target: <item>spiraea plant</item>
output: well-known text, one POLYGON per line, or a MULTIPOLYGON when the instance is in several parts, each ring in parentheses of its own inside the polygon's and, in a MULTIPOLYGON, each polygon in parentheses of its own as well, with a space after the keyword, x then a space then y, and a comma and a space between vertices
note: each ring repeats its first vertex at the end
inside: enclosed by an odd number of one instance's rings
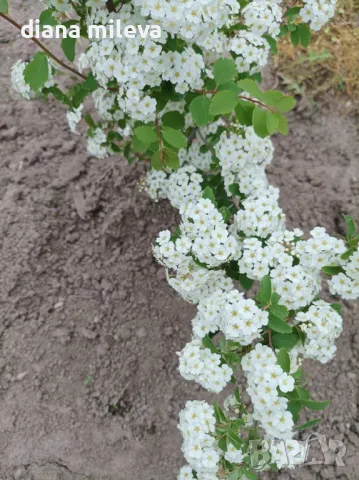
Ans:
MULTIPOLYGON (((256 471, 292 467, 303 461, 302 446, 295 438, 297 432, 318 425, 320 418, 300 425, 301 409, 322 410, 329 401, 313 399, 307 388, 302 360, 309 358, 325 364, 335 356, 335 342, 342 330, 341 305, 320 299, 324 281, 328 282, 331 295, 345 299, 357 299, 359 295, 359 236, 352 217, 346 216, 347 237, 333 237, 319 226, 306 235, 299 229, 287 230, 284 213, 278 203, 279 190, 268 184, 265 168, 272 161, 274 150, 270 137, 274 134, 288 135, 288 124, 285 114, 295 107, 295 99, 276 90, 265 91, 260 87, 262 70, 282 37, 289 35, 294 45, 308 46, 312 30, 319 30, 334 14, 336 0, 252 0, 45 0, 39 26, 44 31, 55 25, 78 26, 83 42, 69 36, 60 40, 65 59, 58 58, 38 39, 33 39, 40 49, 29 63, 18 60, 11 73, 14 88, 27 99, 54 97, 68 108, 67 119, 73 133, 81 120, 88 124, 88 153, 101 159, 113 155, 146 163, 149 172, 140 184, 154 200, 167 199, 181 214, 181 225, 159 233, 153 247, 155 257, 166 268, 168 283, 187 301, 198 305, 198 313, 192 321, 193 333, 191 341, 179 353, 179 371, 184 378, 218 395, 231 382, 235 392, 221 405, 189 400, 180 415, 179 428, 183 436, 183 453, 188 465, 181 468, 178 479, 201 480, 256 478, 256 471), (88 38, 89 25, 103 26, 106 32, 120 18, 122 25, 157 25, 162 29, 159 38, 148 36, 88 38), (57 81, 59 71, 69 73, 74 82, 67 91, 61 90, 57 81), (250 401, 244 401, 239 387, 244 384, 250 401)), ((0 0, 0 16, 21 30, 6 0, 0 0)))

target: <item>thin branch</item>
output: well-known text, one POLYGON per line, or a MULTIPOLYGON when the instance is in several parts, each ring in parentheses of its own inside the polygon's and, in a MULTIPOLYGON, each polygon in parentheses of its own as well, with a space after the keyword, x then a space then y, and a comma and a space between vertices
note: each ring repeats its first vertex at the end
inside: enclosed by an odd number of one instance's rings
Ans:
POLYGON ((272 330, 270 329, 268 329, 268 344, 270 348, 274 351, 275 351, 275 350, 272 343, 272 330))
POLYGON ((113 0, 109 0, 106 2, 106 6, 109 13, 115 12, 116 11, 113 0))
MULTIPOLYGON (((250 97, 242 96, 244 95, 239 95, 238 98, 260 106, 273 112, 275 112, 275 110, 263 103, 250 97)), ((204 95, 209 94, 215 94, 219 93, 219 90, 194 90, 195 93, 204 94, 204 95)))
POLYGON ((165 154, 163 140, 162 138, 160 126, 158 118, 156 113, 155 122, 155 123, 157 134, 159 139, 160 155, 161 161, 163 165, 165 162, 165 154))
MULTIPOLYGON (((86 80, 86 76, 77 71, 76 69, 70 66, 65 63, 46 48, 37 38, 31 36, 31 40, 42 50, 51 58, 65 69, 66 69, 77 76, 83 79, 84 80, 86 80)), ((20 31, 21 31, 22 27, 23 26, 19 24, 9 16, 5 14, 1 13, 0 12, 0 17, 4 18, 7 21, 14 26, 20 31)))

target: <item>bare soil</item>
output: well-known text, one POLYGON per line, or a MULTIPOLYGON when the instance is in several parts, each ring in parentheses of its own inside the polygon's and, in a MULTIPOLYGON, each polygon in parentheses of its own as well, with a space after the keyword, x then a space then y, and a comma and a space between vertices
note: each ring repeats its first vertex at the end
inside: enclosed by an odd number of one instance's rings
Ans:
MULTIPOLYGON (((190 339, 190 321, 196 311, 172 291, 165 280, 163 269, 153 259, 150 246, 158 231, 175 225, 178 219, 173 209, 165 202, 154 204, 136 186, 143 171, 142 166, 129 166, 121 157, 102 160, 87 158, 84 138, 73 136, 68 130, 64 109, 53 101, 47 103, 20 101, 10 90, 10 66, 20 57, 26 60, 35 49, 0 21, 0 153, 0 480, 175 480, 177 468, 183 464, 180 435, 176 427, 178 413, 188 399, 214 399, 195 385, 182 380, 178 373, 176 352, 190 339)), ((314 113, 306 108, 291 115, 291 136, 276 139, 276 159, 269 173, 272 182, 281 187, 281 203, 287 214, 289 223, 307 230, 319 224, 325 226, 330 233, 343 232, 342 213, 352 213, 358 218, 359 194, 359 144, 355 118, 336 118, 335 110, 322 106, 314 113)), ((357 325, 359 304, 344 302, 345 330, 339 341, 337 357, 328 365, 306 362, 314 398, 332 400, 317 431, 346 444, 345 467, 322 466, 308 467, 271 476, 280 479, 359 479, 359 428, 358 393, 359 337, 357 325)), ((13 15, 21 21, 32 17, 37 8, 28 2, 14 1, 13 15)))

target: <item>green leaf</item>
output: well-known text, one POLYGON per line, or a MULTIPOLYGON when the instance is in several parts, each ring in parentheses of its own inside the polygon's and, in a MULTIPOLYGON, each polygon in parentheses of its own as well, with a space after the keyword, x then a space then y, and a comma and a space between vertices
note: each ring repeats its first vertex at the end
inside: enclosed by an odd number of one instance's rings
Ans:
POLYGON ((238 98, 235 92, 229 91, 221 91, 212 97, 209 111, 211 115, 215 116, 218 115, 222 115, 230 113, 234 110, 238 102, 238 98))
POLYGON ((302 368, 299 368, 296 372, 292 373, 293 378, 296 380, 300 380, 304 377, 303 376, 304 373, 302 368))
POLYGON ((331 276, 339 274, 344 272, 344 269, 340 266, 324 266, 326 267, 322 267, 322 271, 326 274, 331 276))
POLYGON ((135 128, 135 134, 138 139, 145 144, 150 144, 158 140, 158 136, 153 127, 147 126, 142 126, 135 128))
POLYGON ((237 106, 235 107, 235 111, 238 122, 243 125, 249 126, 253 125, 252 124, 253 111, 255 107, 253 103, 240 99, 239 98, 237 106))
POLYGON ((7 14, 8 14, 8 0, 0 0, 0 13, 7 14))
POLYGON ((301 399, 300 402, 304 407, 317 411, 325 409, 329 404, 331 402, 327 401, 316 401, 301 399))
POLYGON ((189 110, 192 115, 194 121, 197 126, 202 126, 208 124, 211 118, 209 111, 211 102, 206 96, 202 95, 193 99, 190 105, 189 110))
POLYGON ((238 480, 242 478, 242 472, 239 470, 235 470, 228 474, 227 479, 228 480, 238 480))
POLYGON ((289 128, 288 125, 288 121, 286 117, 280 113, 276 113, 276 115, 279 121, 278 126, 278 132, 282 134, 283 135, 288 135, 289 128))
POLYGON ((219 210, 220 214, 221 213, 225 223, 229 222, 228 221, 232 216, 231 212, 229 210, 226 206, 222 206, 219 210))
POLYGON ((267 110, 266 113, 266 127, 269 134, 270 135, 274 134, 277 130, 279 125, 279 120, 277 116, 271 111, 267 110))
POLYGON ((237 68, 235 62, 231 59, 223 58, 219 58, 215 63, 213 68, 214 78, 218 86, 226 83, 233 79, 237 72, 237 68))
POLYGON ((238 86, 234 81, 230 81, 223 84, 218 87, 218 90, 221 91, 225 90, 229 90, 237 94, 238 95, 240 91, 239 87, 238 86))
POLYGON ((335 311, 341 315, 342 311, 342 305, 338 303, 335 303, 331 304, 331 306, 335 311))
POLYGON ((261 100, 267 105, 271 107, 275 107, 284 96, 282 93, 276 90, 269 90, 267 91, 262 93, 261 96, 261 100))
POLYGON ((294 347, 298 342, 299 339, 298 336, 293 333, 285 333, 281 334, 277 334, 273 335, 272 339, 272 343, 274 347, 274 348, 278 349, 283 347, 286 348, 290 349, 294 347))
POLYGON ((285 348, 281 348, 278 353, 277 356, 277 362, 284 372, 289 373, 290 371, 290 357, 287 350, 285 348))
POLYGON ((243 472, 246 478, 250 480, 257 480, 257 478, 258 478, 256 474, 249 470, 245 469, 244 468, 243 472))
POLYGON ((285 322, 284 320, 279 317, 278 317, 271 313, 269 313, 269 318, 268 327, 272 329, 273 331, 281 333, 291 333, 292 331, 292 327, 285 322))
POLYGON ((45 10, 41 13, 39 18, 40 22, 40 26, 42 29, 45 25, 48 26, 52 26, 52 27, 57 25, 57 22, 53 15, 54 15, 54 10, 52 9, 48 9, 46 10, 45 10))
POLYGON ((262 278, 260 282, 259 296, 262 303, 266 305, 270 302, 272 292, 271 279, 268 275, 262 278))
POLYGON ((282 37, 288 34, 289 28, 288 30, 288 25, 281 25, 280 30, 279 37, 282 37))
POLYGON ((183 114, 177 111, 171 111, 166 113, 161 117, 161 121, 163 125, 170 127, 174 129, 181 130, 184 128, 185 124, 185 120, 183 114))
POLYGON ((221 408, 219 407, 218 402, 217 400, 214 404, 215 417, 218 424, 219 423, 226 423, 227 421, 227 419, 221 408))
POLYGON ((51 86, 53 87, 43 87, 42 92, 45 96, 46 97, 51 94, 59 101, 64 104, 72 108, 72 104, 68 97, 56 86, 51 86))
POLYGON ((181 148, 185 148, 187 145, 187 140, 183 133, 179 131, 169 127, 165 127, 162 131, 163 138, 171 145, 176 148, 180 149, 181 148))
POLYGON ((96 91, 99 87, 99 85, 93 74, 89 74, 86 79, 81 85, 82 89, 88 91, 88 92, 92 92, 96 91))
POLYGON ((246 79, 242 79, 244 80, 241 80, 237 83, 239 87, 250 95, 259 99, 260 98, 262 93, 257 84, 254 80, 246 79))
POLYGON ((311 40, 311 32, 308 26, 302 23, 303 24, 298 24, 297 28, 298 30, 299 35, 299 39, 301 44, 304 48, 307 48, 311 40))
POLYGON ((270 47, 272 55, 273 54, 277 54, 278 52, 277 43, 275 39, 269 35, 267 34, 263 35, 263 36, 266 40, 268 43, 270 47))
POLYGON ((132 141, 133 151, 137 153, 142 153, 146 152, 150 144, 142 142, 138 137, 134 136, 132 139, 132 141))
POLYGON ((278 304, 273 305, 273 298, 274 294, 273 292, 271 300, 272 306, 270 309, 270 312, 274 314, 276 316, 282 319, 284 319, 289 315, 289 311, 288 310, 285 306, 281 305, 276 305, 278 304))
POLYGON ((348 260, 353 254, 356 250, 355 248, 352 248, 348 249, 345 253, 341 255, 341 258, 344 260, 348 260))
POLYGON ((307 390, 299 386, 297 386, 296 385, 295 390, 298 394, 299 398, 305 400, 309 400, 310 398, 310 392, 307 390))
POLYGON ((225 436, 218 441, 218 445, 221 450, 225 452, 227 452, 228 449, 227 444, 227 436, 225 436))
POLYGON ((217 353, 218 355, 218 350, 208 335, 206 335, 202 340, 202 342, 203 346, 209 349, 212 353, 217 353))
POLYGON ((293 97, 289 96, 283 96, 281 100, 277 103, 276 107, 278 111, 282 113, 286 113, 293 109, 294 108, 296 104, 296 100, 293 97))
POLYGON ((92 117, 89 113, 88 113, 84 115, 84 119, 89 126, 94 129, 96 128, 96 125, 92 117))
POLYGON ((236 183, 232 183, 234 184, 229 185, 229 187, 228 187, 231 194, 235 196, 241 196, 241 193, 239 189, 239 185, 236 183))
POLYGON ((264 138, 268 136, 267 124, 266 117, 266 113, 263 109, 259 107, 255 107, 253 111, 253 118, 252 116, 253 127, 255 132, 260 138, 264 138))
POLYGON ((317 425, 321 422, 321 418, 317 418, 301 425, 294 427, 297 429, 295 430, 301 431, 306 429, 311 428, 317 425))
POLYGON ((271 301, 272 307, 271 309, 273 309, 273 307, 278 306, 280 300, 280 296, 275 292, 273 292, 271 297, 271 301))
POLYGON ((356 227, 354 221, 352 217, 347 215, 344 215, 345 222, 347 227, 348 235, 349 239, 350 238, 354 236, 356 231, 356 227))
POLYGON ((243 444, 243 441, 241 441, 238 435, 230 428, 228 428, 227 433, 228 439, 233 446, 238 450, 240 450, 243 444))
POLYGON ((295 27, 297 26, 292 25, 290 27, 289 25, 291 41, 294 46, 298 46, 300 39, 299 30, 295 27), (290 28, 291 27, 293 28, 290 28))
POLYGON ((208 199, 215 205, 216 205, 216 201, 214 193, 211 187, 208 186, 203 190, 202 194, 202 198, 207 199, 208 199))
POLYGON ((293 418, 293 422, 295 423, 298 421, 299 417, 299 413, 302 407, 300 403, 297 401, 293 401, 293 400, 289 402, 287 406, 287 410, 291 413, 293 418))
POLYGON ((67 59, 71 62, 73 62, 75 58, 75 54, 76 40, 78 39, 74 38, 66 37, 67 38, 63 38, 61 43, 61 47, 67 59))
POLYGON ((239 274, 238 279, 239 282, 242 287, 246 290, 248 290, 253 286, 254 280, 248 278, 246 274, 239 274))
POLYGON ((293 8, 289 8, 285 14, 285 17, 292 19, 298 15, 301 9, 301 7, 291 7, 293 8))
POLYGON ((151 158, 151 166, 153 169, 158 171, 162 169, 163 167, 162 161, 161 158, 161 153, 162 152, 158 151, 154 153, 151 158))
POLYGON ((166 166, 172 169, 173 170, 177 170, 180 166, 180 161, 177 153, 173 151, 169 150, 166 150, 166 166))
POLYGON ((49 74, 49 68, 47 56, 42 52, 37 52, 29 64, 25 67, 24 74, 24 79, 29 85, 33 91, 37 92, 44 84, 48 80, 49 74))
POLYGON ((113 152, 117 153, 121 153, 122 151, 122 149, 116 144, 112 142, 111 144, 110 142, 110 146, 113 152))

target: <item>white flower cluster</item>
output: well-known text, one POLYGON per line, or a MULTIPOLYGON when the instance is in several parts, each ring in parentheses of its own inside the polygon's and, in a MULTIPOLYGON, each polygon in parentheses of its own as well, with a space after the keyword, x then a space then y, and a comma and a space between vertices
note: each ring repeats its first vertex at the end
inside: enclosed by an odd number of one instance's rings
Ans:
POLYGON ((190 343, 189 342, 179 354, 179 371, 186 380, 198 382, 202 387, 211 392, 220 393, 229 382, 233 373, 232 369, 226 364, 221 365, 221 359, 220 355, 211 352, 208 348, 203 348, 201 340, 193 339, 190 343))
POLYGON ((156 170, 152 169, 148 171, 141 187, 141 189, 145 190, 152 200, 157 201, 161 199, 168 199, 168 177, 167 173, 163 170, 156 170))
POLYGON ((220 162, 221 172, 228 196, 230 195, 229 186, 233 184, 238 184, 240 192, 248 197, 257 197, 262 195, 268 188, 268 184, 265 172, 265 167, 273 160, 274 146, 269 138, 263 139, 257 136, 254 131, 253 127, 234 125, 235 131, 231 133, 223 132, 215 147, 216 154, 220 162))
POLYGON ((330 292, 334 295, 340 295, 343 299, 354 300, 359 299, 359 250, 352 254, 346 264, 343 265, 345 273, 340 273, 332 277, 328 284, 329 284, 330 292))
POLYGON ((306 267, 310 270, 321 270, 322 267, 329 265, 338 265, 340 257, 346 250, 345 242, 343 240, 332 237, 327 234, 325 228, 317 227, 310 232, 312 238, 298 242, 293 250, 294 255, 298 256, 301 265, 306 267))
MULTIPOLYGON (((24 73, 27 63, 19 60, 11 67, 11 75, 12 85, 15 91, 22 97, 28 100, 35 98, 36 94, 30 87, 30 86, 25 80, 24 73)), ((48 81, 42 86, 48 88, 54 85, 54 81, 52 69, 52 65, 48 59, 49 76, 48 81)))
POLYGON ((201 198, 198 202, 194 203, 190 202, 187 206, 182 206, 181 210, 182 218, 182 222, 180 228, 182 235, 175 242, 171 241, 171 236, 169 231, 161 232, 157 240, 157 244, 154 248, 154 253, 159 262, 171 269, 177 270, 181 267, 186 269, 190 264, 192 259, 191 255, 201 262, 211 267, 216 267, 233 258, 238 255, 238 247, 236 239, 228 233, 227 227, 221 214, 210 200, 201 198))
POLYGON ((87 150, 90 155, 99 158, 106 158, 108 155, 108 151, 106 146, 104 145, 107 141, 107 137, 104 131, 100 128, 96 128, 91 136, 88 137, 87 146, 87 150))
POLYGON ((66 12, 70 11, 72 8, 69 0, 48 0, 48 4, 59 12, 65 13, 66 12))
POLYGON ((200 302, 198 308, 198 312, 193 321, 193 326, 194 332, 197 337, 202 338, 209 332, 214 332, 218 329, 222 331, 227 339, 237 341, 242 345, 249 345, 256 339, 260 337, 260 333, 263 327, 268 324, 268 313, 258 308, 253 300, 244 298, 244 294, 234 289, 226 292, 215 291, 212 295, 200 302))
POLYGON ((268 42, 263 38, 250 32, 244 31, 235 36, 230 42, 229 49, 237 55, 235 59, 238 71, 239 72, 248 72, 252 75, 261 71, 267 63, 270 50, 268 42))
POLYGON ((19 60, 12 66, 11 73, 11 78, 13 86, 16 92, 17 92, 24 98, 29 100, 34 97, 34 92, 31 90, 30 85, 25 82, 24 75, 24 71, 26 67, 26 63, 20 60, 19 60))
POLYGON ((342 332, 342 319, 338 312, 335 311, 330 304, 321 300, 314 302, 306 312, 298 312, 294 320, 294 324, 299 324, 301 328, 306 334, 306 338, 304 346, 304 357, 313 359, 325 364, 334 357, 336 350, 335 341, 342 332))
POLYGON ((300 11, 300 15, 303 21, 309 23, 311 28, 316 31, 319 31, 325 23, 326 23, 334 16, 335 12, 336 0, 303 0, 304 6, 300 11))
POLYGON ((254 237, 250 237, 243 240, 242 251, 242 256, 238 263, 240 272, 246 274, 251 279, 259 280, 269 274, 271 264, 273 260, 272 249, 268 246, 263 246, 261 241, 254 237))
POLYGON ((190 165, 185 165, 169 175, 168 175, 163 171, 157 171, 153 170, 149 171, 146 177, 146 189, 151 198, 155 200, 162 198, 167 198, 173 207, 179 209, 183 206, 191 202, 199 200, 202 195, 201 183, 203 182, 203 177, 199 174, 194 166, 190 165))
POLYGON ((292 415, 287 409, 288 401, 286 398, 278 395, 278 388, 283 392, 291 392, 294 388, 294 378, 283 371, 281 367, 277 364, 277 359, 275 353, 268 347, 258 343, 255 348, 243 357, 242 362, 242 366, 247 376, 248 384, 247 392, 250 396, 254 407, 253 418, 259 422, 265 430, 267 435, 270 437, 281 439, 288 439, 292 438, 294 425, 292 415))
POLYGON ((182 220, 180 228, 184 235, 191 239, 192 243, 192 254, 201 262, 211 267, 218 266, 238 256, 238 245, 236 240, 228 231, 222 215, 210 200, 201 198, 197 203, 190 203, 186 206, 181 208, 182 220))
POLYGON ((77 132, 76 128, 82 117, 83 104, 82 103, 79 107, 73 110, 68 111, 66 116, 67 116, 68 123, 71 131, 76 134, 77 134, 77 132))
MULTIPOLYGON (((110 121, 117 121, 125 117, 124 116, 123 112, 116 107, 116 94, 108 91, 108 90, 103 88, 99 89, 92 93, 92 98, 97 112, 103 120, 110 121)), ((129 122, 130 124, 133 122, 129 122)))
POLYGON ((315 273, 309 272, 299 265, 292 266, 278 266, 270 272, 273 290, 280 296, 282 305, 286 306, 290 310, 294 310, 302 308, 310 304, 313 300, 315 296, 319 293, 321 285, 320 277, 319 273, 315 273))
POLYGON ((234 0, 224 0, 219 3, 215 0, 201 0, 197 2, 193 0, 188 0, 185 2, 179 2, 175 0, 135 0, 134 5, 139 7, 143 17, 149 16, 167 32, 173 35, 178 35, 183 38, 195 42, 206 37, 216 29, 225 25, 228 21, 229 15, 238 13, 240 8, 239 3, 234 0))
POLYGON ((256 198, 248 198, 242 202, 243 209, 239 210, 234 217, 234 224, 239 234, 247 236, 254 236, 262 238, 266 238, 273 233, 284 229, 284 213, 278 204, 279 190, 273 187, 269 187, 264 193, 256 198))
POLYGON ((269 138, 263 139, 257 136, 254 131, 253 127, 249 127, 238 125, 232 126, 237 132, 223 132, 219 140, 215 146, 215 150, 224 174, 229 172, 238 173, 242 173, 244 169, 256 165, 266 166, 272 161, 274 150, 273 144, 269 138))
POLYGON ((182 149, 177 153, 179 153, 179 157, 182 162, 187 162, 190 164, 203 171, 209 170, 212 159, 212 152, 209 150, 203 154, 200 150, 204 143, 197 135, 196 137, 192 142, 188 149, 182 149))
MULTIPOLYGON (((182 434, 184 441, 182 448, 184 456, 190 467, 196 471, 198 480, 217 480, 218 463, 220 459, 220 455, 215 438, 211 435, 215 430, 216 421, 214 414, 214 408, 203 401, 188 401, 185 407, 180 413, 180 421, 178 427, 182 434)), ((187 479, 190 472, 189 467, 184 467, 181 472, 179 478, 187 479)))
POLYGON ((216 290, 220 289, 224 291, 227 291, 233 288, 233 282, 226 274, 223 270, 210 270, 200 267, 193 260, 188 266, 179 268, 175 276, 170 276, 167 270, 167 278, 169 285, 177 291, 183 298, 189 302, 197 304, 200 300, 209 296, 216 290))
POLYGON ((282 9, 280 4, 283 0, 253 0, 243 11, 245 24, 249 27, 250 31, 259 35, 267 34, 275 38, 279 35, 282 18, 282 9))

